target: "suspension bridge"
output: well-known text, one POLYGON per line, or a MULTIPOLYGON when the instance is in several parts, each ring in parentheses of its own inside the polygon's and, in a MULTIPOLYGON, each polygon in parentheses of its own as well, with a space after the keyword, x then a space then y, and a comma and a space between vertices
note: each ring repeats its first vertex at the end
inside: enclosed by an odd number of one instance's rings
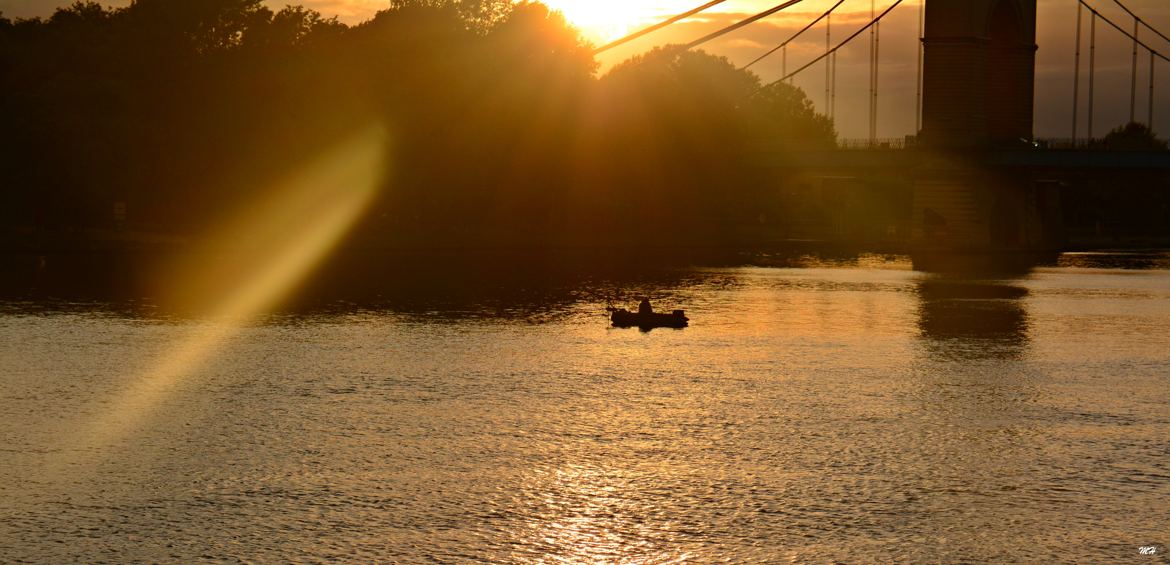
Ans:
MULTIPOLYGON (((1069 0, 1076 11, 1075 46, 1050 46, 1075 50, 1068 139, 1040 140, 1033 136, 1037 40, 1037 0, 924 0, 918 3, 870 0, 870 20, 862 26, 851 25, 842 41, 834 41, 833 16, 848 2, 839 0, 742 68, 750 68, 770 57, 780 57, 782 73, 774 82, 789 81, 806 73, 823 73, 824 90, 821 112, 834 119, 837 109, 838 53, 849 44, 869 42, 868 138, 843 142, 836 151, 804 152, 757 150, 760 166, 788 172, 804 186, 863 186, 867 179, 896 179, 912 189, 912 211, 907 233, 917 260, 971 254, 1021 254, 1057 250, 1063 245, 1061 187, 1077 178, 1140 174, 1170 172, 1170 151, 1115 151, 1100 142, 1098 121, 1101 65, 1117 62, 1100 60, 1098 46, 1108 32, 1130 42, 1129 119, 1152 128, 1157 109, 1156 72, 1170 60, 1170 38, 1120 0, 1069 0), (917 9, 918 45, 914 135, 892 140, 878 138, 881 73, 882 22, 898 9, 917 9), (789 48, 803 36, 824 31, 824 52, 800 64, 789 64, 789 48), (1121 21, 1101 9, 1107 3, 1124 11, 1130 21, 1121 21), (1141 77, 1139 59, 1148 61, 1141 77), (1146 104, 1139 108, 1142 89, 1146 104)), ((679 47, 690 50, 803 2, 788 0, 679 47)), ((693 16, 726 0, 715 0, 596 49, 600 53, 693 16)))

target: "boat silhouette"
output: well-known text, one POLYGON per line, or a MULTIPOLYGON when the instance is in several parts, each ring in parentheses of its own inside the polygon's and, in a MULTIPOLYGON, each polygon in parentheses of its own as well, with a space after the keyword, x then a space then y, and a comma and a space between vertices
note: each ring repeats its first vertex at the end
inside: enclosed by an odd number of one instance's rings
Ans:
POLYGON ((611 316, 610 316, 613 326, 622 328, 637 327, 642 329, 663 328, 682 328, 688 326, 689 319, 683 310, 674 310, 670 313, 640 312, 632 312, 626 309, 610 308, 611 316))

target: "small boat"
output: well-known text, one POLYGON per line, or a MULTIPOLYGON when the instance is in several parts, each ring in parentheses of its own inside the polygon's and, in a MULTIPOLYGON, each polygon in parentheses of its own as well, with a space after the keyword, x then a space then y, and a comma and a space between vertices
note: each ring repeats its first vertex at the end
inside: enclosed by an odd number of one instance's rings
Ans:
POLYGON ((611 318, 613 326, 622 328, 637 327, 644 329, 661 328, 682 328, 687 326, 689 321, 683 310, 673 310, 671 314, 659 313, 648 313, 632 312, 625 309, 611 309, 611 318))

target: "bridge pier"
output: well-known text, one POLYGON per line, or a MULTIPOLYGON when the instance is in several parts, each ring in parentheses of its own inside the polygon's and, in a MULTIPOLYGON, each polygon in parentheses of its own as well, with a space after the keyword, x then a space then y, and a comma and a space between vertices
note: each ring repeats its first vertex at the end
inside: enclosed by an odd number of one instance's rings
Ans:
POLYGON ((1059 248, 1055 226, 1045 225, 1058 216, 1059 198, 1054 186, 1037 183, 1029 170, 998 168, 989 157, 995 151, 1029 148, 1032 135, 1034 67, 1036 44, 1036 0, 927 0, 924 45, 924 84, 923 125, 918 146, 919 157, 914 176, 912 227, 912 253, 917 267, 925 269, 984 268, 1001 261, 1010 267, 1016 260, 1059 248))
POLYGON ((988 166, 947 164, 939 167, 926 163, 916 170, 913 193, 912 254, 916 269, 929 271, 1022 269, 1058 252, 1064 243, 1059 183, 1039 180, 1027 169, 1001 169, 988 166))

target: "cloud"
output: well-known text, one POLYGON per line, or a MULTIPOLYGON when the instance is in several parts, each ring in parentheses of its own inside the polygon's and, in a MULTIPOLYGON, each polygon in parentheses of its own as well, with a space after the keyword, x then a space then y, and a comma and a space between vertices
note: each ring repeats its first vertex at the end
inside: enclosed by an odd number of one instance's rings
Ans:
MULTIPOLYGON (((389 7, 389 0, 305 0, 300 3, 305 7, 315 10, 327 16, 336 16, 342 21, 349 24, 355 24, 369 19, 378 11, 389 7)), ((266 4, 275 9, 294 2, 268 0, 266 4)))
MULTIPOLYGON (((49 16, 59 7, 66 6, 73 2, 64 0, 0 0, 0 11, 8 18, 28 18, 49 16)), ((123 6, 129 4, 129 0, 107 0, 100 3, 109 6, 123 6)))
POLYGON ((767 49, 771 47, 749 39, 732 39, 727 44, 729 47, 738 49, 742 48, 749 49, 767 49))

